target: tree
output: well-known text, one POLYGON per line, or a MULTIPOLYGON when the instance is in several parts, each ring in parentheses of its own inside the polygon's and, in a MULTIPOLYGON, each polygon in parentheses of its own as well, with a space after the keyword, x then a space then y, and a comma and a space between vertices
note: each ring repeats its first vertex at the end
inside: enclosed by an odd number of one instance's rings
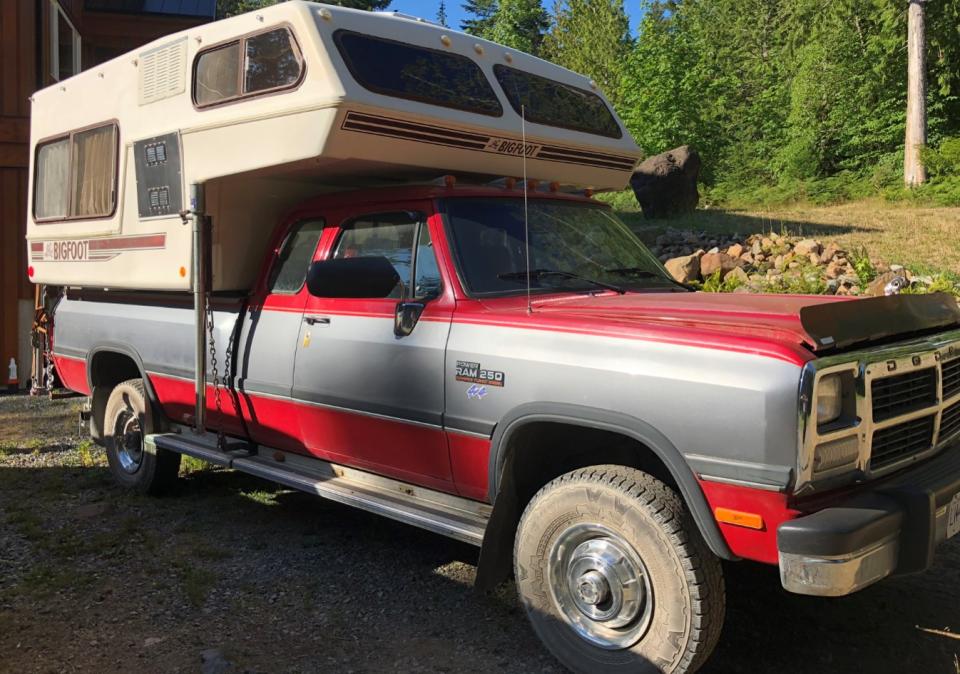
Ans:
POLYGON ((912 187, 922 184, 926 181, 926 172, 921 159, 921 151, 927 142, 926 113, 926 97, 927 93, 926 72, 926 42, 923 0, 909 0, 908 10, 907 45, 908 70, 906 123, 904 153, 904 181, 907 187, 912 187))
POLYGON ((558 0, 555 7, 553 24, 543 41, 543 57, 567 68, 592 78, 615 105, 620 102, 620 88, 625 65, 631 46, 628 20, 621 0, 558 0))
POLYGON ((461 28, 463 31, 476 36, 489 39, 489 32, 492 27, 497 9, 497 0, 468 0, 462 6, 469 18, 465 19, 461 22, 461 28))
POLYGON ((534 54, 539 52, 544 33, 549 24, 549 19, 539 0, 500 0, 490 28, 484 37, 514 49, 534 54))
POLYGON ((439 24, 445 27, 448 27, 448 20, 445 2, 445 0, 440 0, 437 13, 436 19, 439 24))

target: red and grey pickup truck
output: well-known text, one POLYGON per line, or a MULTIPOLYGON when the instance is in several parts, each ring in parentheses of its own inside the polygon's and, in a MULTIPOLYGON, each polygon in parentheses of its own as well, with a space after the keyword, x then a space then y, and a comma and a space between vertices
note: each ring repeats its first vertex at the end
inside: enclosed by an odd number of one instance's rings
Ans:
POLYGON ((150 493, 169 487, 184 453, 481 546, 476 582, 487 589, 513 576, 535 632, 564 664, 577 671, 692 672, 703 664, 718 640, 725 610, 721 560, 752 560, 778 566, 786 590, 809 595, 846 595, 890 576, 927 570, 938 545, 960 530, 960 309, 947 295, 895 296, 873 299, 701 293, 679 285, 608 207, 587 197, 543 190, 456 184, 339 192, 304 202, 278 225, 255 287, 248 293, 213 292, 210 302, 205 434, 194 433, 194 312, 188 293, 65 289, 54 310, 53 358, 65 384, 91 398, 90 427, 120 485, 150 493))

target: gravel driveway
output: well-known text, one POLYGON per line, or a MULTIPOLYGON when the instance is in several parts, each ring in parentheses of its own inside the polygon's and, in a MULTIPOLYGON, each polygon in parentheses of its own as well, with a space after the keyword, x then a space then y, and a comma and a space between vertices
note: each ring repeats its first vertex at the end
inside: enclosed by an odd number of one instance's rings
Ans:
MULTIPOLYGON (((9 396, 0 398, 0 672, 311 672, 315 671, 530 672, 561 671, 529 629, 510 582, 488 596, 472 591, 477 551, 469 546, 226 470, 187 470, 176 493, 160 499, 130 495, 112 485, 102 450, 76 435, 79 398, 56 401, 9 396)), ((960 674, 960 543, 958 539, 942 547, 936 568, 923 575, 892 580, 848 598, 829 600, 788 595, 780 589, 776 570, 748 563, 727 566, 728 611, 724 636, 705 673, 909 672, 960 674)))

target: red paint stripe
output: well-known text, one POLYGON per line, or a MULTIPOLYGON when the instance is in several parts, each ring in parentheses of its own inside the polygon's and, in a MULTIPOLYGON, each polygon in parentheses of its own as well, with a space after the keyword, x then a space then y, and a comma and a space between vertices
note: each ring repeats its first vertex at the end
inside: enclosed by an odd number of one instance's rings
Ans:
POLYGON ((87 381, 87 376, 86 361, 82 359, 59 355, 54 354, 53 358, 55 367, 60 378, 65 387, 73 391, 87 395, 91 394, 87 381))
POLYGON ((777 531, 779 524, 794 519, 803 513, 788 507, 786 494, 739 486, 702 480, 700 484, 713 514, 720 507, 757 514, 763 518, 764 526, 761 531, 724 523, 718 523, 720 530, 732 552, 742 558, 774 565, 778 565, 777 531))
POLYGON ((30 247, 31 252, 42 252, 44 247, 42 242, 31 242, 30 247))

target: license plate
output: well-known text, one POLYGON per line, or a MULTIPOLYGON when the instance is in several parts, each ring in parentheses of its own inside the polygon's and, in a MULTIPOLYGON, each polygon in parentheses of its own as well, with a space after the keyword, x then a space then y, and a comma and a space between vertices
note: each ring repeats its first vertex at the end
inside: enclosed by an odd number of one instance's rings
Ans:
POLYGON ((960 533, 960 493, 954 495, 948 510, 947 523, 947 538, 950 538, 960 533))

